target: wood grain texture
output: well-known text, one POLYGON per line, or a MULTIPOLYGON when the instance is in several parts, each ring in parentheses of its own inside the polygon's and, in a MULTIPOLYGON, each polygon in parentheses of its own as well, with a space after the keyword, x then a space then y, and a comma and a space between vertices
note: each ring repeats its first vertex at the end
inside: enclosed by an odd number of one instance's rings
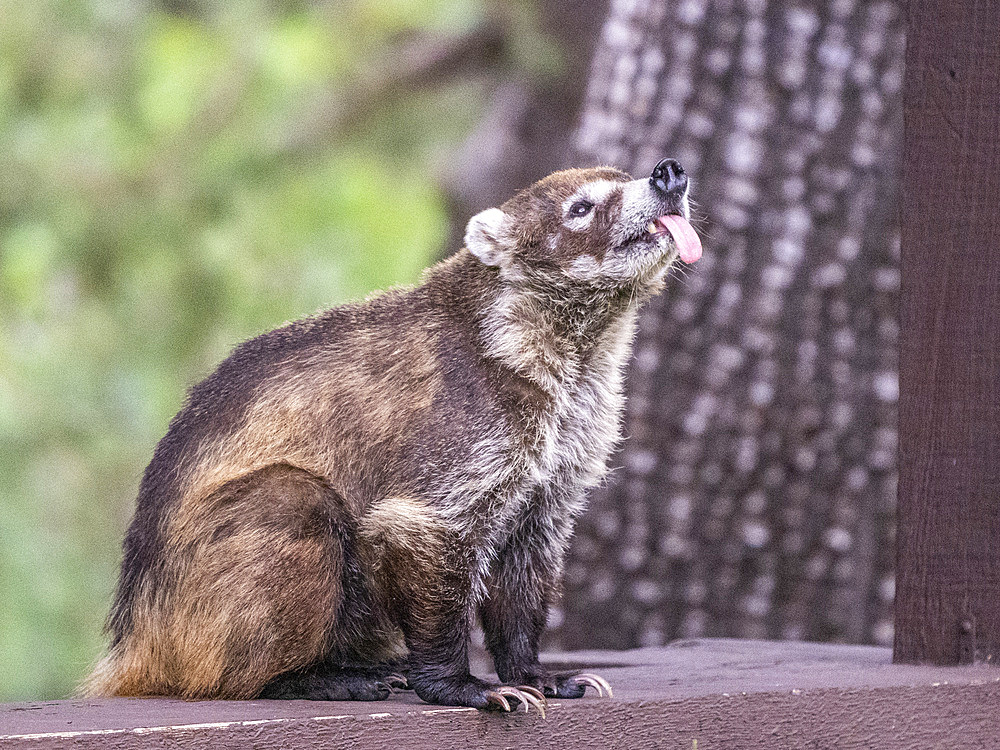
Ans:
POLYGON ((1000 659, 1000 209, 1000 3, 960 0, 947 4, 916 0, 908 5, 907 69, 904 89, 905 145, 902 191, 902 264, 900 383, 900 467, 895 654, 896 661, 947 664, 1000 659))
POLYGON ((431 707, 404 693, 379 703, 279 701, 187 702, 163 699, 121 699, 0 705, 0 749, 37 750, 52 748, 258 748, 524 748, 673 748, 689 750, 696 739, 698 750, 753 748, 880 748, 988 747, 996 740, 995 716, 1000 694, 1000 673, 985 667, 954 668, 892 665, 888 648, 728 640, 684 641, 670 647, 622 652, 583 652, 550 656, 551 660, 600 672, 615 685, 616 698, 550 702, 549 716, 485 714, 472 709, 431 707))

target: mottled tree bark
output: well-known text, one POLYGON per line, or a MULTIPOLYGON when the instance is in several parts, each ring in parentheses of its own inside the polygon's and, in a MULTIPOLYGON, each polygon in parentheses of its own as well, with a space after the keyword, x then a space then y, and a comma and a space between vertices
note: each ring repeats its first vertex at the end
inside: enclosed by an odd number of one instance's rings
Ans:
POLYGON ((631 647, 699 635, 813 639, 889 643, 892 639, 893 543, 895 509, 899 260, 897 205, 904 35, 902 11, 893 1, 840 0, 806 3, 787 0, 614 0, 603 30, 576 140, 576 164, 603 162, 643 175, 663 156, 678 157, 691 176, 706 252, 700 263, 679 273, 643 316, 628 384, 627 441, 614 463, 620 467, 580 522, 568 567, 561 634, 565 647, 631 647))

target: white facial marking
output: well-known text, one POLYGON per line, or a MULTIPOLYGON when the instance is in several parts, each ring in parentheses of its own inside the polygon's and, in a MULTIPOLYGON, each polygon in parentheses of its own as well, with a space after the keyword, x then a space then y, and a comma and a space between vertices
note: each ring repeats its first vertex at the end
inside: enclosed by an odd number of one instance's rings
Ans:
POLYGON ((609 180, 596 180, 583 185, 563 203, 562 208, 565 226, 572 231, 577 232, 585 230, 592 222, 597 210, 601 205, 620 184, 609 180), (576 217, 568 215, 570 208, 579 201, 585 201, 591 203, 595 208, 583 216, 576 217))
POLYGON ((573 278, 584 280, 596 278, 600 271, 600 265, 595 257, 589 254, 585 254, 578 257, 572 262, 568 270, 568 274, 573 278))
POLYGON ((616 242, 623 242, 636 235, 638 231, 643 230, 650 219, 656 217, 660 203, 647 179, 637 179, 629 182, 623 186, 623 195, 620 219, 616 224, 616 242))
POLYGON ((688 198, 690 190, 690 180, 682 200, 682 213, 685 219, 690 219, 690 207, 688 198))

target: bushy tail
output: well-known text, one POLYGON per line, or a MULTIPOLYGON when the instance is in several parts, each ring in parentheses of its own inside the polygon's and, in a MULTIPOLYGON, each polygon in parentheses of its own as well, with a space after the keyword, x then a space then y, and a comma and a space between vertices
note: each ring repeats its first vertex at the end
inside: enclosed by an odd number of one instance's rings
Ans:
POLYGON ((80 697, 109 697, 119 695, 118 687, 121 683, 120 670, 120 659, 117 649, 112 649, 112 651, 101 659, 90 674, 86 677, 78 687, 75 693, 80 697))
POLYGON ((144 659, 139 657, 134 648, 130 648, 123 642, 112 647, 108 654, 99 661, 91 673, 81 682, 76 693, 81 697, 102 697, 150 695, 163 694, 162 681, 154 672, 157 661, 148 657, 144 659))

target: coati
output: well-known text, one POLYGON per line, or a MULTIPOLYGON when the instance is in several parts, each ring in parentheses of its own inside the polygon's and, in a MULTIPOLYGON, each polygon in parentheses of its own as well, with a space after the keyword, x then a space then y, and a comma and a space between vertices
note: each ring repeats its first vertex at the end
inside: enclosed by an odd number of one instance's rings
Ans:
POLYGON ((609 167, 558 171, 469 221, 463 250, 428 270, 417 287, 390 291, 283 326, 239 346, 207 379, 193 387, 143 474, 134 517, 126 535, 120 578, 108 624, 111 648, 84 685, 85 695, 164 695, 195 699, 383 699, 393 687, 409 687, 430 703, 511 710, 511 705, 543 709, 544 697, 579 698, 587 687, 608 688, 596 674, 552 674, 538 662, 538 644, 560 576, 575 518, 583 509, 586 490, 599 482, 619 433, 623 374, 640 304, 660 289, 675 258, 691 263, 701 255, 701 243, 688 221, 687 178, 678 162, 666 158, 643 180, 609 167), (501 686, 471 676, 466 649, 471 623, 478 614, 501 686))

